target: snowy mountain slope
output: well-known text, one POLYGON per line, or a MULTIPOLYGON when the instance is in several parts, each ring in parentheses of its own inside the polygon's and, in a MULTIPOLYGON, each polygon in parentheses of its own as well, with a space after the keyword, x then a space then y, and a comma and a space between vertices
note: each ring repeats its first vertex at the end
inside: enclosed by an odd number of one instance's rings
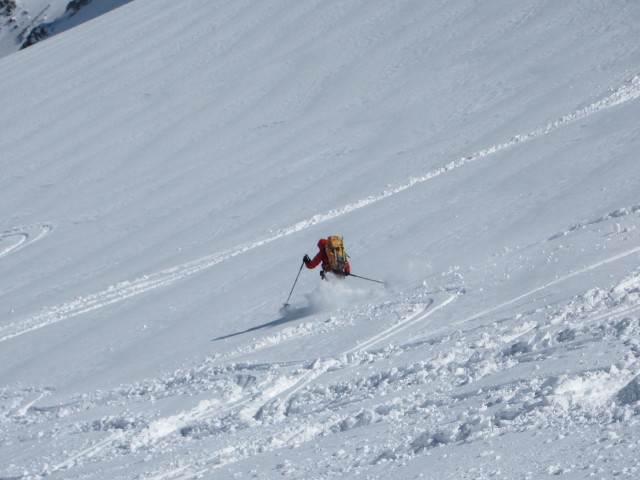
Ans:
POLYGON ((131 0, 3 0, 0 4, 0 56, 5 56, 90 20, 131 1, 131 0))
POLYGON ((338 475, 359 478, 537 478, 552 475, 637 475, 638 409, 636 390, 639 318, 638 163, 638 7, 632 2, 524 2, 516 7, 506 2, 230 2, 139 0, 0 61, 0 78, 11 95, 3 109, 0 248, 2 424, 1 476, 20 478, 325 478, 338 475), (303 271, 288 313, 279 313, 305 253, 314 253, 317 239, 331 233, 344 234, 355 273, 387 280, 388 289, 353 278, 341 284, 320 284, 316 272, 303 271))

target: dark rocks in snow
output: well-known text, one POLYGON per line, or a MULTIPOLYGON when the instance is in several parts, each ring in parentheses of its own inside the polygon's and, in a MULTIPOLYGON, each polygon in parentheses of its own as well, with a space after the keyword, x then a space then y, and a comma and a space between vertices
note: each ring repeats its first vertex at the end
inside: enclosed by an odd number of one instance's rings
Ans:
POLYGON ((22 44, 21 49, 26 48, 40 41, 49 37, 51 33, 51 27, 47 24, 43 24, 37 26, 30 31, 24 43, 22 44))
POLYGON ((71 12, 71 16, 78 12, 81 8, 87 5, 92 1, 90 0, 73 0, 68 3, 66 8, 66 12, 71 12))
MULTIPOLYGON (((25 30, 26 38, 20 48, 23 49, 33 45, 51 36, 56 33, 56 25, 64 16, 54 22, 46 23, 41 23, 34 26, 29 30, 25 30)), ((68 3, 65 11, 67 18, 73 16, 82 8, 88 5, 93 0, 73 0, 68 3)), ((10 0, 0 0, 0 2, 5 1, 12 1, 10 0)))
POLYGON ((16 0, 0 0, 0 15, 6 16, 8 17, 13 16, 15 12, 17 7, 16 2, 16 0))
POLYGON ((630 382, 624 387, 620 390, 616 396, 617 403, 620 405, 629 405, 640 401, 640 375, 638 375, 630 382))
POLYGON ((104 0, 100 1, 88 0, 67 0, 65 10, 62 14, 50 3, 43 8, 39 12, 27 10, 25 5, 17 0, 0 0, 0 30, 9 28, 16 32, 12 35, 5 35, 3 42, 8 45, 3 46, 3 55, 10 53, 18 49, 24 49, 94 18, 133 1, 134 0, 104 0))

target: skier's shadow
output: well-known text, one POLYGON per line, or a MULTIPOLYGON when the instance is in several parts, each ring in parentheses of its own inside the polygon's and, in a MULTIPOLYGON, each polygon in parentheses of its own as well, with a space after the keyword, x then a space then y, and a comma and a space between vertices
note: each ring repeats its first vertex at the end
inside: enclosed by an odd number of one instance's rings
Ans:
POLYGON ((279 318, 270 322, 241 331, 229 334, 212 339, 212 341, 224 340, 225 339, 241 335, 262 329, 275 327, 284 324, 303 318, 315 312, 313 308, 307 307, 302 308, 296 308, 285 310, 283 315, 279 318))

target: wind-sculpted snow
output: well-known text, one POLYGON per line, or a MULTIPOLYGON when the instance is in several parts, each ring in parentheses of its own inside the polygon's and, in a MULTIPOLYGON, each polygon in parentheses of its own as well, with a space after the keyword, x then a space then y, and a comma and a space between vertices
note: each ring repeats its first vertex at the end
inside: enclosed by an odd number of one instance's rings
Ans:
MULTIPOLYGON (((420 176, 412 177, 405 183, 394 188, 323 213, 315 215, 288 227, 280 229, 261 239, 178 266, 128 281, 124 281, 94 294, 77 298, 65 304, 43 308, 42 312, 24 320, 5 326, 0 332, 0 342, 4 341, 75 316, 125 300, 129 298, 179 281, 244 253, 266 245, 285 237, 360 209, 398 194, 417 185, 506 149, 547 134, 571 122, 636 99, 640 96, 640 76, 635 76, 626 84, 607 97, 562 117, 525 135, 518 135, 507 142, 484 149, 420 176)), ((631 213, 637 211, 637 207, 631 207, 631 213)))

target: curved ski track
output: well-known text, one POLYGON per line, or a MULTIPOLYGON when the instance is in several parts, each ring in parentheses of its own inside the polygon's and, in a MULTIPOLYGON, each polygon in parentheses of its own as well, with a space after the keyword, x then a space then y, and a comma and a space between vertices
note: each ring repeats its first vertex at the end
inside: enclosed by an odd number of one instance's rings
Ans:
POLYGON ((458 159, 420 176, 412 177, 406 182, 390 189, 349 204, 318 214, 276 232, 262 239, 242 245, 177 266, 132 280, 119 283, 94 294, 88 295, 60 305, 45 308, 39 313, 33 316, 6 326, 0 332, 0 343, 35 330, 90 311, 124 300, 128 298, 178 281, 246 252, 270 243, 287 236, 349 213, 388 198, 441 175, 525 142, 546 135, 567 124, 636 99, 640 97, 640 75, 636 75, 612 94, 594 103, 579 109, 528 133, 514 136, 511 140, 478 151, 469 156, 458 159))
POLYGON ((49 233, 50 233, 53 228, 51 224, 44 223, 25 226, 19 226, 7 231, 0 233, 0 258, 4 257, 21 249, 41 239, 49 233), (5 242, 5 239, 9 239, 13 237, 17 237, 17 240, 12 242, 5 242))

